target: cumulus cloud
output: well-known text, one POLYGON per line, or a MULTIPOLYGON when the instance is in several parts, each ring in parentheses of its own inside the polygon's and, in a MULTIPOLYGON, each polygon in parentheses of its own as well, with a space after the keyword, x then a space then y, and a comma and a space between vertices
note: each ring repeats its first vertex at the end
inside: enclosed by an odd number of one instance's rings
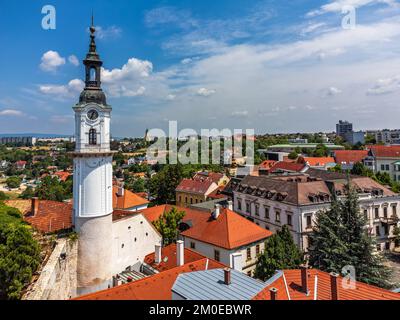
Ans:
POLYGON ((74 55, 70 55, 68 58, 69 63, 70 63, 75 66, 79 66, 79 62, 78 58, 74 55))
POLYGON ((14 109, 3 109, 5 110, 0 110, 0 116, 7 116, 18 117, 25 116, 25 115, 22 111, 14 109))
POLYGON ((399 90, 400 86, 400 75, 398 75, 391 78, 381 79, 380 79, 375 83, 373 87, 367 90, 367 94, 370 95, 377 95, 388 94, 396 91, 399 90))
POLYGON ((203 87, 204 88, 200 88, 197 92, 198 95, 206 97, 210 96, 216 93, 216 90, 212 89, 208 89, 203 87))
POLYGON ((40 68, 44 71, 49 72, 53 72, 57 70, 60 66, 65 65, 66 61, 65 58, 61 57, 57 51, 54 51, 50 50, 43 54, 41 61, 40 68))
POLYGON ((83 81, 79 79, 73 79, 66 85, 40 85, 39 87, 39 91, 43 94, 57 97, 58 98, 76 97, 76 95, 80 93, 83 89, 85 85, 83 81))
POLYGON ((116 97, 126 96, 127 97, 133 97, 143 95, 147 88, 143 85, 143 81, 147 78, 149 78, 153 70, 153 65, 150 61, 142 60, 134 58, 130 58, 127 63, 122 66, 122 68, 117 68, 110 70, 102 68, 102 80, 106 87, 109 94, 116 97))

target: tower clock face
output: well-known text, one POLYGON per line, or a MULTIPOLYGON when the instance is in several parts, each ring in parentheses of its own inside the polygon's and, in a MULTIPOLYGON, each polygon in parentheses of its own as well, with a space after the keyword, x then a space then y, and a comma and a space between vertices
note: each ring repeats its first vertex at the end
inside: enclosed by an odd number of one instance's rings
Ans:
POLYGON ((92 109, 88 111, 87 114, 88 119, 93 121, 98 119, 99 114, 98 113, 95 109, 92 109))

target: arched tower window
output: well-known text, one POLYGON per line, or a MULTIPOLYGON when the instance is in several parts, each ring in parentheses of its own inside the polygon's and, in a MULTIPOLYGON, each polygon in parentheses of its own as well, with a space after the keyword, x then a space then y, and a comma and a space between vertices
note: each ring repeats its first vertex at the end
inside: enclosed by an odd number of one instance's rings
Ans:
POLYGON ((98 80, 96 78, 96 68, 92 67, 91 69, 90 67, 90 81, 94 81, 98 80))
POLYGON ((92 129, 89 130, 89 145, 97 145, 97 134, 96 130, 92 128, 92 129))

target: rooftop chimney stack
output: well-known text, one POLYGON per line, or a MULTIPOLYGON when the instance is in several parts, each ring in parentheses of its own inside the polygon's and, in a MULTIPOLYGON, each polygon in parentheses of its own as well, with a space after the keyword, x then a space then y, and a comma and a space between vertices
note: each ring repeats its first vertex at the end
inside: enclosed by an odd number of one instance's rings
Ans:
POLYGON ((277 297, 278 289, 277 289, 273 287, 274 288, 272 288, 268 291, 270 291, 270 299, 273 300, 277 300, 277 297))
POLYGON ((307 295, 309 294, 308 283, 308 276, 307 267, 306 265, 302 265, 300 266, 301 272, 301 283, 302 291, 307 295))
POLYGON ((183 266, 184 264, 184 242, 182 240, 178 240, 177 243, 177 248, 176 252, 177 258, 177 266, 183 266))
POLYGON ((331 291, 331 300, 339 300, 338 283, 338 279, 339 275, 336 273, 332 272, 333 273, 330 273, 331 291))
POLYGON ((162 257, 162 249, 161 245, 157 244, 159 245, 155 245, 155 263, 157 264, 161 263, 162 257))
POLYGON ((123 197, 124 195, 124 187, 123 186, 119 186, 118 189, 118 195, 119 197, 123 197))
POLYGON ((31 207, 32 205, 31 210, 31 212, 32 216, 36 216, 38 214, 39 208, 39 199, 37 197, 33 197, 35 198, 32 198, 31 207))
POLYGON ((214 219, 217 220, 220 214, 221 206, 220 204, 216 204, 215 207, 215 209, 213 215, 214 219))
POLYGON ((225 268, 224 271, 224 281, 225 285, 230 285, 231 283, 231 269, 229 268, 225 268))
POLYGON ((229 200, 228 203, 228 209, 232 211, 233 211, 233 201, 229 200))

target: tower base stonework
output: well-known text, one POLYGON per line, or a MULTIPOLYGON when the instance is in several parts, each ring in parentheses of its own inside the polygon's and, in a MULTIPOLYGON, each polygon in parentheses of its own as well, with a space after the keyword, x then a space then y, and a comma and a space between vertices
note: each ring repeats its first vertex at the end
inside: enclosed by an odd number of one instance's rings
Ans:
POLYGON ((75 218, 75 228, 79 235, 78 244, 77 282, 77 292, 78 296, 84 294, 106 289, 112 286, 112 276, 111 272, 112 268, 112 238, 112 214, 95 218, 75 218))

